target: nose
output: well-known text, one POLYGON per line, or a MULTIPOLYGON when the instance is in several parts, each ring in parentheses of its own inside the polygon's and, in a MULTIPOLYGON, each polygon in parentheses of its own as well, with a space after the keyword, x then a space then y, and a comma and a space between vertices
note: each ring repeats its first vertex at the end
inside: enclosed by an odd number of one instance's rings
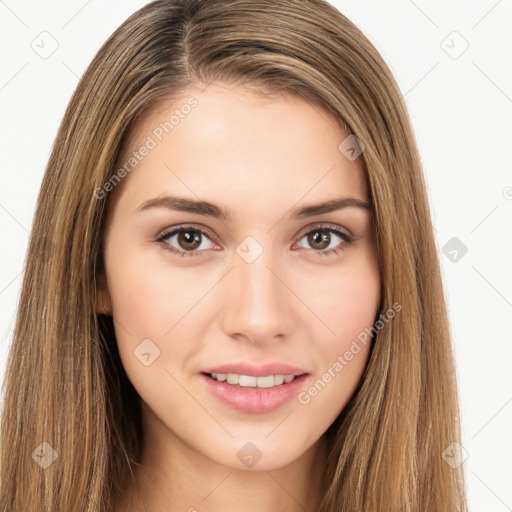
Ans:
POLYGON ((271 251, 264 251, 262 255, 254 261, 249 263, 237 254, 235 258, 234 268, 227 277, 227 285, 224 314, 222 322, 224 331, 230 336, 247 339, 254 343, 271 343, 278 342, 290 334, 293 324, 293 315, 294 301, 298 302, 288 287, 290 277, 285 275, 281 268, 271 256, 271 251))

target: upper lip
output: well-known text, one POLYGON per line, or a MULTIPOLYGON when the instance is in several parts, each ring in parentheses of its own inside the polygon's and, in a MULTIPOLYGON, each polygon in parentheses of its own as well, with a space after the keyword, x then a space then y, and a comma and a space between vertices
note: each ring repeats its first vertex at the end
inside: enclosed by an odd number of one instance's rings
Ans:
POLYGON ((305 370, 286 364, 277 362, 268 363, 261 365, 256 365, 245 362, 241 362, 237 363, 225 364, 207 369, 203 373, 237 374, 241 375, 254 376, 287 375, 291 375, 298 376, 307 373, 305 370))

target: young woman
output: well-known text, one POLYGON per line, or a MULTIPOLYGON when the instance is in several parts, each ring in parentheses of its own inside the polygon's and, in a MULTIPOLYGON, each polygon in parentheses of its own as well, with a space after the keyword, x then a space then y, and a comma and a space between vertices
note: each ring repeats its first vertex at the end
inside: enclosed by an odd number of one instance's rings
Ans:
POLYGON ((6 372, 1 430, 0 510, 145 512, 206 511, 402 511, 456 512, 467 511, 462 466, 446 463, 445 451, 460 441, 459 409, 449 326, 423 174, 410 123, 399 89, 386 64, 365 36, 335 8, 320 0, 158 0, 135 12, 104 44, 82 78, 63 118, 42 184, 30 240, 15 332, 6 372))

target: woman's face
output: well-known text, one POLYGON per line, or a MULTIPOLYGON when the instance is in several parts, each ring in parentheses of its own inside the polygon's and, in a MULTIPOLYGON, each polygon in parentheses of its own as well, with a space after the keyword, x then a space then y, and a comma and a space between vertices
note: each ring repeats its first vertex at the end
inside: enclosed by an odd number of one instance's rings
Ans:
POLYGON ((100 277, 100 310, 113 315, 120 355, 128 376, 142 398, 147 424, 162 448, 184 446, 216 463, 233 468, 275 469, 293 461, 312 448, 344 408, 360 380, 368 358, 370 339, 360 335, 373 326, 379 302, 380 279, 371 211, 352 203, 336 209, 310 207, 346 198, 369 203, 361 158, 351 150, 348 135, 327 112, 293 95, 264 98, 245 88, 215 82, 202 91, 191 88, 172 101, 160 105, 137 124, 118 166, 120 182, 104 188, 112 188, 104 248, 105 274, 100 277), (216 371, 225 379, 239 384, 215 381, 204 373, 216 371))

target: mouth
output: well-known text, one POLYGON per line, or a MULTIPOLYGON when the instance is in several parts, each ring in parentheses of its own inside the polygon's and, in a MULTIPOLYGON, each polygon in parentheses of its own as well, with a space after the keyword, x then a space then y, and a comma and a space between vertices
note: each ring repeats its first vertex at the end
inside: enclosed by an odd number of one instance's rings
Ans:
POLYGON ((201 372, 200 377, 207 391, 223 405, 242 413, 249 414, 257 414, 270 413, 277 410, 290 403, 300 392, 304 385, 309 373, 291 374, 274 374, 268 375, 222 374, 215 372, 201 372))
POLYGON ((281 386, 288 384, 302 376, 308 373, 302 373, 297 375, 289 374, 279 374, 262 376, 260 375, 249 375, 230 373, 202 372, 202 374, 217 382, 224 382, 230 385, 241 388, 253 388, 268 389, 281 386))

